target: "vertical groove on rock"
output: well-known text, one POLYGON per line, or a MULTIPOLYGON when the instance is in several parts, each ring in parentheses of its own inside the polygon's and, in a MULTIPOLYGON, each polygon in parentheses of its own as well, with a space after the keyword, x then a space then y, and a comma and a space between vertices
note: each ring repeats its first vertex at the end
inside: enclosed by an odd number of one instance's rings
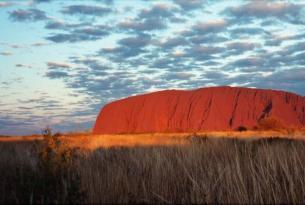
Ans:
POLYGON ((208 118, 210 110, 211 110, 212 102, 213 97, 211 97, 209 101, 208 105, 205 110, 203 114, 202 121, 201 121, 199 130, 201 130, 203 127, 204 123, 208 118))
POLYGON ((178 94, 177 99, 172 111, 168 120, 168 128, 170 124, 173 124, 172 121, 173 118, 176 113, 177 107, 179 103, 180 94, 179 96, 178 94))
POLYGON ((196 93, 195 92, 193 93, 192 94, 189 99, 189 103, 187 104, 189 104, 187 114, 187 123, 186 123, 188 128, 192 127, 190 126, 191 122, 190 124, 190 118, 192 106, 194 102, 194 100, 193 99, 196 93))
POLYGON ((241 94, 241 90, 240 89, 237 93, 234 106, 233 109, 231 117, 229 121, 229 125, 231 129, 232 127, 235 116, 236 112, 236 109, 238 105, 239 101, 238 102, 239 98, 240 94, 241 94))
POLYGON ((272 101, 270 100, 264 109, 261 115, 258 120, 258 121, 266 117, 268 117, 268 115, 270 112, 273 106, 272 103, 272 101))

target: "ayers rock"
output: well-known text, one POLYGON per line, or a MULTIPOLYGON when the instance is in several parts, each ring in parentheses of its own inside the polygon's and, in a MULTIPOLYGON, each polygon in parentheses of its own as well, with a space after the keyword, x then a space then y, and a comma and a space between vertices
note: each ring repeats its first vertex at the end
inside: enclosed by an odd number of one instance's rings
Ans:
POLYGON ((94 134, 144 133, 163 132, 188 132, 233 130, 240 126, 251 128, 257 124, 259 120, 268 117, 276 118, 282 122, 286 127, 305 128, 305 97, 288 92, 271 90, 222 86, 218 87, 201 88, 194 90, 169 90, 161 91, 130 97, 112 102, 104 106, 97 118, 93 131, 94 134))

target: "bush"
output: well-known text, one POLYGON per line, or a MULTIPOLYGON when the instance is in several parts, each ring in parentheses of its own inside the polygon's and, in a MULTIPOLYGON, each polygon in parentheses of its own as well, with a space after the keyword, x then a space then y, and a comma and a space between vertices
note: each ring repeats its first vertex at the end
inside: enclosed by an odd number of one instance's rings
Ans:
POLYGON ((277 118, 273 118, 269 117, 271 118, 264 118, 258 121, 257 128, 259 130, 274 130, 278 131, 284 129, 285 129, 285 127, 280 120, 276 119, 277 118))
POLYGON ((0 204, 18 204, 22 203, 37 204, 35 203, 44 204, 81 203, 85 203, 87 194, 82 186, 80 171, 78 167, 79 163, 77 159, 81 159, 75 149, 71 149, 61 140, 59 135, 53 136, 50 128, 46 128, 43 132, 43 140, 38 140, 34 142, 29 142, 25 141, 16 143, 0 143, 0 182, 0 204))
POLYGON ((244 126, 239 126, 239 128, 238 126, 236 130, 240 132, 247 131, 247 128, 244 126))
POLYGON ((37 201, 45 203, 80 203, 84 201, 85 197, 85 192, 80 189, 81 183, 80 176, 76 169, 74 165, 74 160, 76 156, 75 151, 68 147, 63 141, 59 139, 60 134, 52 135, 51 128, 46 128, 43 132, 43 143, 37 146, 38 161, 37 165, 39 174, 40 174, 42 179, 36 182, 37 191, 33 202, 37 201))

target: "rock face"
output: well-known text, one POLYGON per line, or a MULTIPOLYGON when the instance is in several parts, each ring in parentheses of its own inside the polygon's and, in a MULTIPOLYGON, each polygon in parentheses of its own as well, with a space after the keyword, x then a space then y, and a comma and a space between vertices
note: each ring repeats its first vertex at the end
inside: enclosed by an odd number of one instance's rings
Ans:
POLYGON ((130 97, 109 103, 103 107, 96 121, 93 132, 95 134, 143 133, 162 132, 189 132, 210 131, 233 130, 240 126, 251 128, 257 124, 259 120, 268 117, 279 119, 285 126, 290 127, 302 128, 305 127, 305 97, 299 96, 295 94, 281 91, 232 87, 224 86, 226 87, 218 87, 202 88, 194 90, 167 90, 130 97))

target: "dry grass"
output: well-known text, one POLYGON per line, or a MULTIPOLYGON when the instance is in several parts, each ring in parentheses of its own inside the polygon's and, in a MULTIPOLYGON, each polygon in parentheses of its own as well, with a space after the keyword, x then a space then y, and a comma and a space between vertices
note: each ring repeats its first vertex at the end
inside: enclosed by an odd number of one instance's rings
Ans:
MULTIPOLYGON (((185 145, 189 143, 189 137, 192 136, 205 137, 207 136, 215 138, 223 138, 256 139, 277 137, 281 138, 290 139, 305 139, 305 130, 286 130, 281 130, 276 131, 270 130, 250 130, 241 132, 237 131, 217 131, 211 132, 211 131, 196 133, 164 133, 132 134, 110 135, 93 135, 88 132, 82 133, 69 133, 61 134, 58 138, 65 143, 71 148, 77 148, 89 150, 93 150, 101 148, 122 147, 149 146, 158 146, 181 145, 185 145)), ((43 140, 43 136, 39 135, 35 135, 33 136, 20 136, 16 137, 4 136, 0 137, 0 143, 11 142, 39 141, 43 140)))
MULTIPOLYGON (((3 140, 0 144, 0 203, 29 203, 33 202, 46 203, 84 202, 89 203, 125 203, 129 202, 160 203, 254 203, 305 203, 305 141, 301 140, 302 132, 295 132, 289 137, 298 139, 286 139, 288 133, 268 132, 269 138, 251 138, 249 133, 228 132, 222 133, 217 131, 212 137, 184 134, 169 134, 165 140, 165 134, 156 134, 117 136, 91 136, 91 141, 88 134, 76 137, 59 137, 61 143, 55 139, 43 140, 11 141, 3 140), (80 146, 87 149, 82 151, 74 149, 80 146), (233 138, 233 134, 243 136, 239 139, 233 138), (276 139, 269 136, 281 136, 276 139), (38 154, 42 152, 49 154, 45 155, 38 154)), ((259 137, 267 135, 267 132, 255 132, 259 137)))

